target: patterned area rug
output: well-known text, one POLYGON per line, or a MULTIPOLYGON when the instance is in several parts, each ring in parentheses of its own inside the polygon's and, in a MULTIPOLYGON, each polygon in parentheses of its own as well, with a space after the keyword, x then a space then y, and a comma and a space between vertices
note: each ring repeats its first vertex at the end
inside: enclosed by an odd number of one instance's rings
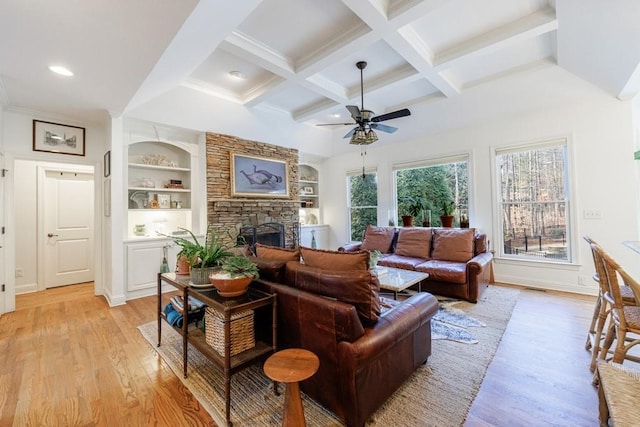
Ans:
MULTIPOLYGON (((479 389, 487 369, 499 344, 519 294, 515 289, 490 286, 476 305, 463 301, 455 303, 456 308, 487 326, 474 329, 478 344, 470 346, 444 339, 432 341, 432 355, 426 364, 418 368, 414 373, 367 422, 367 426, 437 426, 441 427, 461 426, 479 389)), ((161 347, 156 347, 157 333, 155 321, 137 327, 150 345, 150 350, 157 352, 220 426, 225 425, 223 390, 224 382, 219 370, 193 347, 189 348, 189 376, 185 380, 182 375, 182 341, 180 335, 164 324, 161 347)), ((271 382, 263 373, 260 366, 254 365, 233 375, 231 386, 231 416, 234 426, 266 426, 281 425, 284 400, 283 393, 279 396, 274 395, 271 382)), ((336 417, 303 394, 305 416, 308 426, 343 426, 336 417)))
POLYGON ((461 309, 454 307, 462 302, 458 300, 442 299, 439 298, 439 310, 432 319, 432 339, 435 340, 445 339, 468 344, 477 344, 479 340, 466 328, 475 327, 486 327, 486 325, 478 320, 468 315, 461 309))

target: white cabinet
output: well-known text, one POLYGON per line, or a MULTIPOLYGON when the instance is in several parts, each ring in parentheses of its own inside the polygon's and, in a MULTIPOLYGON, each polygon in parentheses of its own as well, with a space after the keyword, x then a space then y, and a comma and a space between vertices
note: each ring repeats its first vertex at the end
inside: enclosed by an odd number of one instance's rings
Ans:
POLYGON ((312 247, 312 240, 315 236, 316 246, 319 249, 329 249, 329 225, 308 225, 306 226, 301 226, 300 231, 300 246, 312 247))
POLYGON ((166 245, 168 254, 167 260, 170 271, 175 271, 177 255, 180 248, 170 240, 166 239, 157 239, 153 240, 149 240, 138 242, 129 242, 125 244, 126 252, 126 273, 127 285, 126 290, 128 295, 128 299, 139 296, 148 295, 154 290, 157 284, 157 275, 160 271, 164 255, 163 249, 166 245))
POLYGON ((299 215, 301 225, 312 225, 319 224, 321 219, 320 216, 321 202, 319 194, 319 175, 317 169, 309 165, 301 164, 298 171, 299 175, 298 189, 299 189, 300 208, 299 215))

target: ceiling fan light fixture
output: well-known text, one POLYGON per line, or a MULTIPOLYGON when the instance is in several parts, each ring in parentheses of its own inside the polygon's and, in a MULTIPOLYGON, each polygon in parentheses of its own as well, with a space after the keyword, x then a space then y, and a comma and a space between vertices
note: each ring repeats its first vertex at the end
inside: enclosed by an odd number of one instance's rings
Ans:
POLYGON ((378 136, 377 135, 374 131, 370 129, 370 130, 366 132, 366 135, 364 144, 367 145, 371 144, 377 141, 378 140, 378 136))
POLYGON ((366 131, 363 129, 357 129, 354 133, 352 137, 351 136, 350 144, 358 145, 362 145, 366 144, 366 140, 367 136, 366 135, 366 131))
POLYGON ((240 71, 236 70, 232 70, 234 71, 230 71, 229 74, 232 78, 239 80, 245 80, 246 77, 244 73, 240 71))

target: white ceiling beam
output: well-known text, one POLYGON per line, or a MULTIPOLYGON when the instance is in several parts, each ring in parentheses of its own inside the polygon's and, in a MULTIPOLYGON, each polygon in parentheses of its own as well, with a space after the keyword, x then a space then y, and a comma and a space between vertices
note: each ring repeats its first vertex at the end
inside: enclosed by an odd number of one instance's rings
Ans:
POLYGON ((435 70, 439 71, 453 67, 461 61, 495 51, 524 40, 532 38, 557 30, 559 24, 554 11, 548 9, 539 11, 478 36, 472 38, 462 43, 435 54, 433 62, 435 70))
POLYGON ((295 111, 291 114, 292 118, 297 121, 304 121, 309 119, 316 115, 324 112, 328 113, 341 104, 330 100, 323 100, 323 101, 301 108, 295 111))
POLYGON ((228 7, 225 0, 200 0, 143 83, 138 89, 125 108, 125 112, 138 106, 167 91, 188 77, 201 63, 205 61, 224 39, 235 28, 248 17, 263 0, 250 0, 234 3, 234 7, 228 7), (224 14, 219 13, 221 9, 225 10, 224 14))

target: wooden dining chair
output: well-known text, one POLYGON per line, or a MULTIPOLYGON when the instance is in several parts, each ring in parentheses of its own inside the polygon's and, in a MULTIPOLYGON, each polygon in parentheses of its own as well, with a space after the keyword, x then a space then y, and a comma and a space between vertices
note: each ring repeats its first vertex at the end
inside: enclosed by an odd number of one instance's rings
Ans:
POLYGON ((609 326, 601 348, 599 358, 607 361, 609 350, 615 339, 615 346, 612 359, 613 363, 622 363, 626 358, 637 362, 638 358, 628 354, 629 349, 640 343, 640 306, 625 304, 622 298, 621 289, 621 282, 629 286, 636 297, 640 297, 640 284, 634 279, 610 256, 597 244, 592 244, 592 248, 595 248, 597 255, 601 261, 600 282, 605 283, 607 289, 603 296, 603 304, 605 300, 610 306, 609 326))
MULTIPOLYGON (((599 287, 595 305, 585 344, 585 349, 593 351, 590 366, 591 373, 595 370, 597 357, 600 350, 600 342, 603 337, 602 332, 604 328, 610 312, 609 306, 607 302, 603 297, 607 291, 606 284, 601 282, 600 277, 603 266, 601 261, 598 260, 597 253, 592 245, 599 245, 587 235, 582 237, 589 244, 592 254, 595 270, 592 277, 599 287)), ((624 284, 620 289, 624 304, 629 305, 636 305, 636 299, 630 287, 624 284)))

